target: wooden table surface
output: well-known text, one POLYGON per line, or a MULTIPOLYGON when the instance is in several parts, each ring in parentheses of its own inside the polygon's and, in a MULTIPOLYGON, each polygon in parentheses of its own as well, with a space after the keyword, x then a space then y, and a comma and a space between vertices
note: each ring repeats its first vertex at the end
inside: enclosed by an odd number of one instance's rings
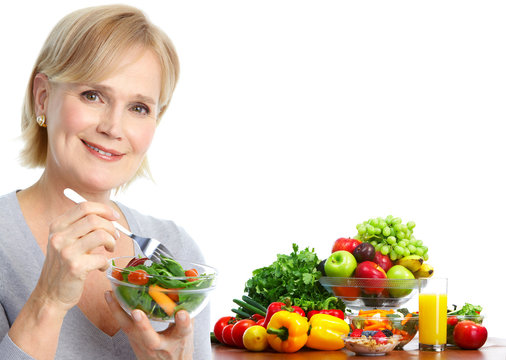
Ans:
POLYGON ((384 356, 355 356, 354 353, 346 350, 334 351, 312 351, 304 349, 292 354, 286 354, 271 352, 250 352, 245 350, 228 347, 218 344, 213 344, 213 359, 226 360, 259 360, 263 359, 318 360, 339 360, 360 358, 381 359, 397 360, 404 359, 413 359, 432 360, 430 359, 445 360, 461 359, 464 360, 506 360, 506 339, 493 338, 489 338, 484 346, 478 350, 463 350, 453 347, 449 347, 446 351, 438 353, 436 352, 418 351, 418 340, 416 336, 410 343, 405 346, 405 350, 395 350, 384 356))

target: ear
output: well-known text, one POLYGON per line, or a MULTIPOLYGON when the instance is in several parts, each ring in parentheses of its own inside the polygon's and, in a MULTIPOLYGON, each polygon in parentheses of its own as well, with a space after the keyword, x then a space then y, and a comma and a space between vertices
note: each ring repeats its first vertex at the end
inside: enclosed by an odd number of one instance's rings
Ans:
POLYGON ((34 106, 36 116, 44 114, 47 110, 49 90, 50 90, 50 84, 47 75, 42 73, 38 73, 35 77, 33 82, 33 86, 34 106))

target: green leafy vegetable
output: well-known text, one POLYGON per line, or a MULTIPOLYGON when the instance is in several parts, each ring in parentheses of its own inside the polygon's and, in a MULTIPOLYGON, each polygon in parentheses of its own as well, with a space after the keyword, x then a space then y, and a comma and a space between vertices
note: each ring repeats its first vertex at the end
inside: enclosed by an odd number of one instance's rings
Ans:
MULTIPOLYGON (((169 289, 192 289, 196 290, 210 287, 213 281, 212 277, 204 277, 189 281, 185 279, 185 272, 182 266, 175 260, 162 256, 160 263, 153 263, 149 266, 142 264, 126 267, 121 274, 125 283, 129 283, 128 275, 137 270, 145 270, 150 277, 148 281, 145 285, 132 287, 133 286, 119 285, 116 289, 116 293, 131 309, 141 309, 151 318, 162 319, 166 319, 170 318, 149 294, 149 287, 154 285, 169 289)), ((179 310, 184 309, 190 312, 198 308, 205 298, 204 294, 192 292, 191 293, 179 292, 178 295, 177 305, 174 313, 179 310)))
MULTIPOLYGON (((306 311, 315 310, 321 310, 325 301, 331 296, 329 293, 318 281, 322 274, 317 268, 320 261, 314 251, 307 248, 299 252, 299 248, 297 244, 292 244, 293 251, 290 255, 277 254, 277 260, 270 265, 254 270, 251 278, 245 284, 245 291, 249 297, 261 304, 268 306, 271 302, 282 301, 287 297, 291 298, 293 305, 299 306, 306 311)), ((345 304, 339 299, 339 300, 333 307, 345 311, 345 304)))
POLYGON ((454 311, 448 312, 447 316, 448 315, 477 315, 481 313, 482 309, 482 307, 478 305, 478 306, 473 305, 469 303, 465 303, 465 304, 461 309, 457 310, 456 311, 457 307, 458 306, 454 305, 454 311))

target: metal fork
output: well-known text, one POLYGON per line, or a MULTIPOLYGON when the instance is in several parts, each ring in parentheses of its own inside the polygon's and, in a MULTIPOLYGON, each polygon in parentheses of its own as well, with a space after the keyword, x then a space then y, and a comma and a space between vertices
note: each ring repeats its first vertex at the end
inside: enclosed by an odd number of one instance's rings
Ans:
MULTIPOLYGON (((160 256, 163 255, 163 256, 173 258, 173 256, 169 250, 162 244, 158 240, 151 238, 142 237, 131 232, 115 221, 112 221, 115 228, 131 238, 138 244, 144 256, 152 261, 161 262, 160 256)), ((83 197, 73 190, 67 187, 64 191, 64 195, 69 199, 76 203, 79 203, 87 201, 83 197)))

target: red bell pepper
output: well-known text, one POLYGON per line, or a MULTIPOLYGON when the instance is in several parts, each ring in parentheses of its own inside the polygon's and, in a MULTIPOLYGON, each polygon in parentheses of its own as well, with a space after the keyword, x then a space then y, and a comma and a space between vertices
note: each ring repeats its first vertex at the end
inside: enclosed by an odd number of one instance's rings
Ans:
POLYGON ((269 305, 267 309, 266 316, 263 325, 266 329, 268 325, 271 318, 275 313, 279 311, 284 310, 291 312, 295 312, 304 317, 306 316, 304 310, 301 308, 297 306, 293 306, 292 307, 290 298, 286 298, 285 303, 281 302, 274 302, 269 305))
POLYGON ((344 320, 344 314, 342 310, 338 309, 325 309, 323 310, 313 310, 308 312, 308 320, 310 320, 313 315, 318 314, 326 314, 334 316, 344 320))
POLYGON ((344 314, 342 310, 338 309, 330 309, 328 308, 332 302, 336 303, 336 305, 338 301, 336 297, 329 297, 323 304, 323 309, 317 310, 312 310, 308 312, 307 317, 309 321, 313 315, 318 314, 326 314, 338 317, 339 318, 344 320, 344 314))

